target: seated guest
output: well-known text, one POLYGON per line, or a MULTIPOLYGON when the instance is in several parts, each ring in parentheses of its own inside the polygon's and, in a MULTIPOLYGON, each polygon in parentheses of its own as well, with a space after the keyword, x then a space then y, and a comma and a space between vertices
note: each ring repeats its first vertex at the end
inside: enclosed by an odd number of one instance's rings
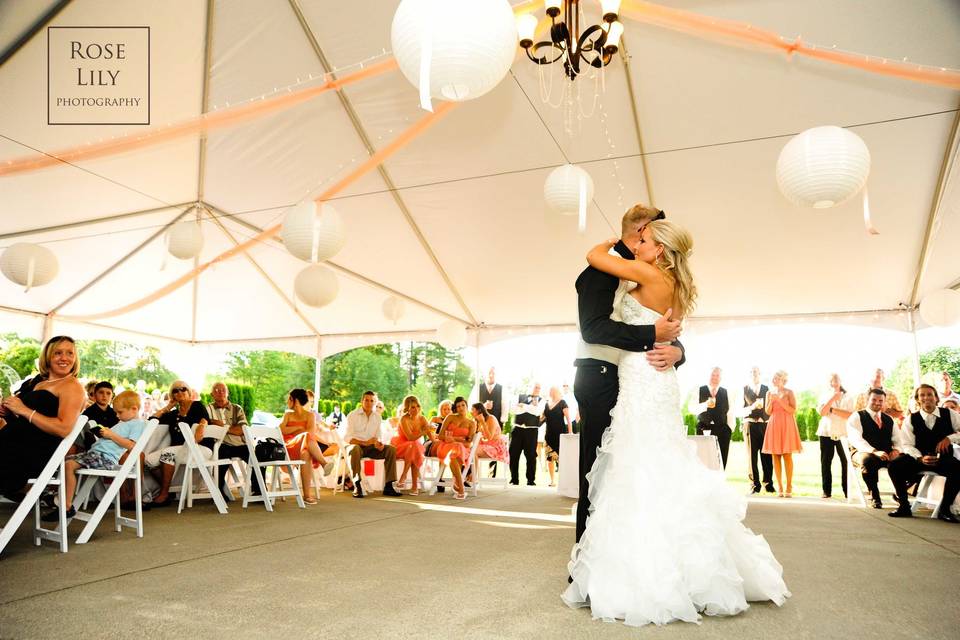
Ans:
POLYGON ((859 467, 872 497, 872 507, 879 509, 883 507, 878 486, 879 469, 886 466, 898 456, 899 452, 894 449, 894 422, 891 416, 883 412, 886 392, 880 388, 870 389, 867 402, 867 408, 851 414, 847 422, 847 436, 851 451, 851 458, 855 467, 859 467))
POLYGON ((879 389, 884 391, 884 397, 883 412, 896 420, 902 419, 904 414, 898 398, 892 390, 884 389, 883 385, 885 377, 883 370, 878 368, 870 385, 865 392, 860 394, 856 399, 854 406, 854 412, 858 412, 864 410, 867 406, 869 402, 869 396, 873 389, 879 389))
POLYGON ((916 391, 914 398, 920 408, 902 425, 898 447, 901 454, 890 462, 888 470, 899 500, 899 508, 887 515, 894 517, 912 517, 907 490, 908 485, 917 480, 922 471, 931 471, 946 477, 942 500, 938 509, 938 518, 951 523, 960 522, 951 512, 951 507, 960 489, 960 461, 954 455, 953 445, 960 443, 960 414, 945 408, 937 408, 938 395, 933 385, 921 384, 916 391))
POLYGON ((442 460, 446 460, 454 478, 455 499, 464 500, 465 498, 462 470, 468 463, 470 445, 476 432, 477 424, 467 415, 467 401, 462 397, 457 397, 453 402, 453 412, 445 419, 437 436, 437 442, 433 448, 433 455, 442 460))
POLYGON ((308 401, 307 409, 313 413, 315 418, 317 443, 321 452, 328 460, 337 454, 339 450, 334 433, 338 425, 325 422, 323 415, 315 409, 315 399, 314 392, 310 390, 306 390, 308 401))
POLYGON ((951 399, 947 399, 942 401, 941 406, 955 412, 960 412, 960 402, 951 399))
POLYGON ((490 459, 494 461, 509 462, 509 455, 507 445, 502 435, 502 431, 499 422, 496 417, 490 414, 483 403, 475 403, 470 410, 482 434, 478 449, 478 457, 490 459))
MULTIPOLYGON (((429 423, 431 427, 432 433, 436 436, 447 416, 451 415, 452 411, 452 400, 445 399, 438 404, 437 415, 430 418, 429 423)), ((433 449, 437 441, 435 437, 425 444, 425 456, 434 456, 433 449)), ((445 487, 440 486, 435 490, 439 493, 445 492, 445 487)))
MULTIPOLYGON (((118 422, 117 415, 111 405, 113 399, 114 389, 112 384, 107 380, 96 383, 93 394, 94 404, 88 406, 82 413, 92 422, 99 426, 112 427, 118 422)), ((77 447, 89 450, 96 440, 96 436, 90 430, 92 425, 88 424, 84 428, 83 432, 78 436, 76 443, 77 447)))
POLYGON ((157 478, 161 485, 159 493, 153 501, 153 507, 163 507, 170 504, 169 490, 177 464, 185 464, 189 458, 183 435, 178 427, 181 422, 191 426, 197 425, 194 432, 195 441, 201 445, 200 452, 207 459, 212 458, 213 439, 203 439, 204 427, 209 423, 209 414, 202 402, 192 400, 192 391, 185 381, 177 380, 171 384, 169 396, 171 401, 154 414, 160 425, 166 426, 170 435, 170 442, 168 446, 160 450, 148 453, 145 457, 145 464, 157 478))
POLYGON ((94 380, 91 380, 86 383, 85 388, 86 397, 85 400, 85 408, 91 406, 96 403, 95 396, 95 390, 98 383, 94 380))
POLYGON ((305 463, 300 466, 301 480, 301 491, 306 504, 317 504, 317 497, 311 481, 313 470, 326 464, 326 460, 320 449, 314 413, 306 408, 309 400, 306 390, 297 387, 288 394, 287 405, 290 410, 285 413, 279 426, 284 438, 288 454, 292 460, 301 460, 305 463))
MULTIPOLYGON (((211 388, 212 403, 206 405, 207 412, 210 417, 209 424, 229 427, 218 450, 218 459, 240 458, 246 462, 249 457, 248 449, 246 445, 242 427, 248 425, 244 410, 240 405, 229 401, 229 391, 225 383, 218 381, 211 388)), ((225 496, 230 492, 224 485, 228 465, 220 465, 218 469, 218 480, 217 485, 225 496)), ((254 486, 252 491, 259 492, 259 486, 254 486)))
POLYGON ((347 449, 354 488, 353 494, 354 498, 363 498, 361 458, 384 459, 384 495, 397 497, 402 495, 392 486, 396 476, 396 449, 391 445, 384 445, 380 440, 381 415, 375 412, 374 408, 377 400, 375 392, 368 390, 362 396, 361 405, 352 411, 347 417, 347 431, 344 439, 347 445, 347 449))
POLYGON ((410 395, 404 398, 402 413, 398 425, 398 433, 390 442, 395 447, 397 457, 405 461, 398 485, 402 485, 409 470, 412 477, 412 489, 409 495, 419 495, 419 484, 420 468, 423 464, 424 452, 423 437, 434 440, 434 436, 427 421, 421 412, 421 405, 416 396, 410 395))
MULTIPOLYGON (((77 470, 82 469, 113 470, 118 468, 121 462, 135 445, 146 427, 146 423, 139 418, 140 398, 136 391, 128 390, 119 394, 114 402, 115 415, 118 419, 112 427, 102 426, 95 430, 96 440, 86 452, 76 455, 68 456, 65 463, 64 482, 66 518, 73 518, 76 514, 76 510, 72 503, 77 483, 77 470)), ((42 515, 42 520, 55 523, 59 518, 59 509, 54 509, 42 515)), ((95 394, 99 404, 100 398, 99 394, 95 394)))
POLYGON ((85 405, 85 390, 76 377, 79 367, 74 340, 65 336, 57 336, 50 339, 41 350, 39 358, 39 374, 21 385, 15 395, 4 398, 0 404, 0 494, 16 501, 22 499, 29 479, 37 477, 46 465, 63 438, 70 434, 85 405))

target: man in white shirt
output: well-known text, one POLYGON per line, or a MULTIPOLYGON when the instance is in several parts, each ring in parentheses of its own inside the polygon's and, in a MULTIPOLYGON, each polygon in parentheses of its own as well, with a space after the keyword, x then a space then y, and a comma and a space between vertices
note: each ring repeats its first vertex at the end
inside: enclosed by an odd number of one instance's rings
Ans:
POLYGON ((519 461, 522 453, 526 459, 526 478, 528 486, 535 486, 537 437, 545 403, 540 394, 542 386, 538 383, 534 383, 531 392, 527 394, 520 394, 514 406, 515 421, 513 429, 510 435, 509 462, 511 477, 510 484, 519 485, 519 461))
POLYGON ((350 466, 354 487, 353 497, 363 499, 364 493, 361 485, 362 477, 362 458, 383 459, 385 479, 383 495, 397 497, 403 495, 392 486, 396 476, 396 449, 391 445, 385 445, 380 441, 381 415, 374 410, 377 399, 375 392, 368 390, 362 395, 361 406, 352 411, 347 417, 347 429, 344 439, 347 445, 347 454, 350 460, 350 466))
POLYGON ((691 400, 689 410, 697 416, 696 435, 711 435, 716 437, 721 456, 723 468, 726 469, 729 447, 732 433, 731 422, 732 418, 727 390, 720 386, 722 372, 719 367, 715 367, 711 372, 708 384, 701 386, 696 394, 691 400))
POLYGON ((818 426, 817 435, 819 439, 820 451, 823 498, 828 500, 832 495, 832 466, 834 454, 839 458, 841 471, 842 491, 847 498, 848 486, 847 461, 841 440, 846 434, 846 423, 853 411, 854 398, 843 388, 838 373, 833 373, 830 378, 831 389, 818 402, 818 410, 821 417, 818 426))
POLYGON ((951 512, 951 507, 960 489, 960 461, 954 456, 953 444, 960 444, 960 414, 937 406, 939 400, 937 392, 933 386, 922 383, 915 392, 915 399, 920 409, 902 424, 898 447, 903 453, 889 464, 889 473, 895 488, 900 505, 897 510, 888 514, 892 517, 912 517, 907 490, 908 485, 917 478, 922 471, 931 471, 946 477, 942 500, 938 508, 937 518, 954 524, 960 522, 951 512))
POLYGON ((847 435, 854 466, 860 468, 866 484, 872 496, 872 506, 877 509, 882 508, 878 482, 879 469, 887 466, 901 454, 895 445, 894 432, 895 426, 893 418, 884 411, 886 392, 880 388, 872 388, 867 395, 867 408, 851 414, 847 422, 847 435))
POLYGON ((755 366, 751 369, 752 383, 744 386, 743 392, 742 427, 750 459, 750 469, 748 476, 752 486, 751 493, 758 494, 761 490, 761 479, 764 489, 769 493, 773 493, 774 489, 772 477, 773 471, 772 454, 762 453, 762 448, 769 417, 764 410, 766 398, 769 390, 767 385, 762 384, 759 368, 755 366))
POLYGON ((503 389, 502 385, 496 382, 496 375, 495 368, 491 367, 488 372, 486 383, 478 381, 478 383, 471 393, 469 401, 470 406, 476 403, 482 403, 490 414, 497 418, 501 426, 505 424, 509 413, 509 405, 503 401, 503 389))

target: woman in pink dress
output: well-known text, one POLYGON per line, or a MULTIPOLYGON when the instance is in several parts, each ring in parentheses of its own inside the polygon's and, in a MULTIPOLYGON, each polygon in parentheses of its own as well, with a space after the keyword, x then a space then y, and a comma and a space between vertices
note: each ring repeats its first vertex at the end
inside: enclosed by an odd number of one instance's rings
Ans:
POLYGON ((398 423, 398 434, 391 439, 391 443, 396 449, 396 458, 404 460, 404 467, 397 483, 398 488, 402 486, 409 470, 412 476, 412 489, 408 495, 419 495, 419 476, 424 457, 424 450, 423 437, 434 440, 433 433, 426 419, 422 414, 420 402, 416 396, 410 395, 403 400, 403 411, 398 423))
POLYGON ((449 458, 448 463, 454 478, 454 498, 460 500, 465 499, 462 470, 469 456, 469 449, 478 425, 467 415, 467 401, 462 397, 457 397, 453 404, 453 412, 444 421, 438 433, 438 441, 434 446, 432 450, 433 455, 442 460, 449 458))
POLYGON ((314 413, 306 408, 309 402, 306 390, 297 388, 291 391, 288 397, 287 405, 292 410, 285 413, 279 426, 285 442, 287 451, 291 460, 303 460, 306 464, 300 465, 301 479, 301 491, 306 504, 317 504, 317 497, 311 482, 313 470, 327 463, 320 449, 314 413))
POLYGON ((509 454, 507 445, 502 436, 502 431, 497 418, 491 415, 482 403, 477 403, 471 406, 471 412, 482 434, 478 449, 478 458, 487 458, 505 463, 509 463, 509 454))
POLYGON ((796 409, 796 401, 793 391, 786 388, 787 373, 781 370, 775 373, 771 382, 776 390, 767 394, 765 412, 770 416, 761 452, 772 455, 779 497, 792 497, 792 489, 793 467, 792 454, 801 452, 802 448, 798 427, 795 417, 796 409), (786 478, 786 493, 783 492, 781 468, 785 468, 786 478))

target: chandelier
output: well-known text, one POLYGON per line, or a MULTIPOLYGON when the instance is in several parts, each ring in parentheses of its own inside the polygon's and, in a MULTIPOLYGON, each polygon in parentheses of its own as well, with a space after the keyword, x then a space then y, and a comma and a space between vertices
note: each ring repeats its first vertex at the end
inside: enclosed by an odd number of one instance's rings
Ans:
POLYGON ((581 72, 582 66, 586 64, 599 69, 609 64, 619 47, 619 42, 624 27, 618 20, 620 0, 601 0, 602 23, 591 25, 581 32, 579 5, 579 0, 545 0, 546 15, 551 18, 550 40, 533 43, 538 20, 535 15, 527 14, 519 17, 517 21, 519 43, 531 61, 541 66, 562 61, 566 75, 573 81, 581 72))

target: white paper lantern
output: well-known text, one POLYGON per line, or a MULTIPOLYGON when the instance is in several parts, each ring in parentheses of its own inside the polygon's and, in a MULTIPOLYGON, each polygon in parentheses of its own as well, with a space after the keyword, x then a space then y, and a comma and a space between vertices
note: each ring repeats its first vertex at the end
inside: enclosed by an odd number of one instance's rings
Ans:
POLYGON ((286 214, 280 235, 288 251, 296 257, 309 262, 319 262, 330 259, 342 249, 346 241, 346 231, 340 215, 331 205, 325 203, 318 207, 314 200, 305 200, 292 209, 286 214))
POLYGON ((435 98, 456 101, 475 99, 493 89, 509 71, 517 51, 517 34, 513 12, 508 0, 402 0, 394 15, 391 32, 393 53, 403 74, 415 87, 420 88, 421 67, 430 82, 421 93, 435 98), (427 54, 421 59, 422 51, 427 54))
POLYGON ((42 286, 52 281, 58 273, 58 261, 56 255, 44 246, 31 243, 15 243, 6 249, 0 257, 0 269, 6 278, 17 284, 25 287, 27 291, 34 286, 42 286))
POLYGON ((589 204, 593 198, 594 192, 594 184, 588 172, 574 164, 565 164, 553 170, 548 176, 544 185, 544 197, 551 210, 562 215, 576 215, 580 212, 581 204, 585 206, 589 204))
POLYGON ((960 321, 960 292, 950 289, 940 289, 927 294, 920 303, 919 310, 920 315, 925 322, 932 326, 943 327, 955 325, 960 321))
POLYGON ((167 248, 170 254, 179 259, 192 259, 199 255, 203 247, 204 239, 199 221, 194 220, 184 220, 173 225, 167 232, 166 236, 167 248))
POLYGON ((466 327, 462 324, 454 320, 450 320, 443 323, 437 328, 436 341, 447 349, 454 349, 462 347, 466 344, 466 327))
POLYGON ((382 307, 383 313, 386 318, 396 324, 405 312, 405 303, 399 298, 391 296, 384 301, 382 307))
POLYGON ((822 126, 806 130, 793 138, 784 146, 778 159, 776 170, 778 186, 785 197, 797 206, 820 209, 832 207, 843 203, 858 193, 865 186, 870 170, 871 160, 868 148, 860 137, 847 129, 835 126, 822 126))
POLYGON ((313 264, 304 268, 295 278, 294 287, 298 299, 308 306, 317 307, 323 307, 335 299, 339 291, 339 283, 334 273, 327 267, 317 264, 313 264))

